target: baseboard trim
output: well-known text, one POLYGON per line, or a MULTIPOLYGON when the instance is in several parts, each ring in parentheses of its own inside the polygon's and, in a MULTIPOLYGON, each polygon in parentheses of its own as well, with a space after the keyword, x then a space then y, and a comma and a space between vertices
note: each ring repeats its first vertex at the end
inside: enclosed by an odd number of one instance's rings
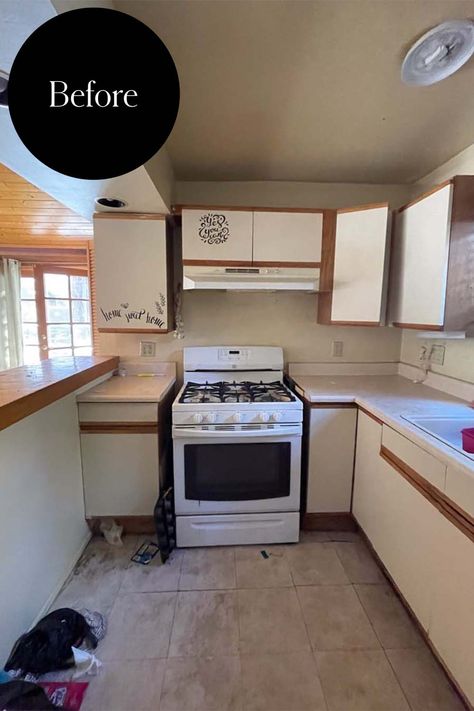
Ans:
POLYGON ((38 621, 47 614, 51 606, 66 582, 72 573, 92 537, 92 535, 89 531, 82 540, 79 549, 73 557, 70 565, 68 565, 67 571, 48 598, 46 602, 41 609, 30 625, 30 629, 37 624, 38 621))
POLYGON ((371 552, 400 601, 403 605, 413 622, 445 673, 451 685, 468 711, 474 711, 474 707, 470 703, 436 648, 433 644, 428 634, 421 624, 407 601, 377 553, 367 535, 358 522, 355 516, 353 516, 354 522, 361 536, 371 552))
POLYGON ((142 516, 116 516, 88 517, 86 520, 90 530, 93 535, 100 535, 100 525, 101 521, 114 520, 118 525, 123 526, 123 534, 154 534, 156 530, 153 516, 149 515, 144 515, 142 516))
POLYGON ((351 512, 327 512, 322 513, 303 513, 301 525, 302 530, 341 531, 357 531, 357 525, 351 512))

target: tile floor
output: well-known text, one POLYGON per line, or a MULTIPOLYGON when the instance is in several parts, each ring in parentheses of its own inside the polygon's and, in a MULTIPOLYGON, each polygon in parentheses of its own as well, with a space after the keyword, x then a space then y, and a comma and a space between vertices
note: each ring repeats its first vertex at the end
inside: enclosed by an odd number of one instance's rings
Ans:
POLYGON ((109 619, 109 632, 96 651, 103 664, 100 676, 91 679, 83 711, 408 711, 461 711, 464 707, 357 533, 303 533, 300 544, 177 550, 164 567, 157 558, 148 568, 130 562, 129 558, 143 538, 127 537, 123 548, 112 548, 100 539, 93 539, 53 606, 92 607, 106 613, 109 619), (271 554, 267 560, 260 555, 263 547, 271 554))

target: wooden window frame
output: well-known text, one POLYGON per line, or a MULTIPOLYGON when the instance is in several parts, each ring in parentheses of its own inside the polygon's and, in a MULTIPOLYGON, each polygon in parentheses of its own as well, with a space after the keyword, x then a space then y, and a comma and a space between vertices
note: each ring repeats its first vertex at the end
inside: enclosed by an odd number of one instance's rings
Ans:
MULTIPOLYGON (((37 316, 39 353, 40 361, 49 359, 51 350, 57 350, 48 346, 47 331, 46 304, 46 300, 44 288, 44 274, 63 274, 69 277, 74 276, 87 276, 89 284, 89 296, 90 320, 88 323, 91 327, 91 348, 94 355, 97 353, 97 340, 95 336, 94 313, 94 305, 92 297, 92 286, 89 266, 87 263, 82 267, 76 267, 42 264, 34 264, 30 265, 26 264, 21 266, 21 277, 33 277, 35 284, 35 299, 37 316)), ((74 347, 72 339, 72 317, 71 304, 74 299, 71 299, 70 290, 67 299, 69 303, 69 311, 71 330, 71 349, 74 354, 74 347)))

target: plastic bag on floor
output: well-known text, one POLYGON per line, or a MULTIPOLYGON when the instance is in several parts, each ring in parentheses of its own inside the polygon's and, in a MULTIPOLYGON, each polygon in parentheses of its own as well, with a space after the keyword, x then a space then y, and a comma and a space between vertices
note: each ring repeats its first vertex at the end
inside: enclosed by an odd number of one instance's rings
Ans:
POLYGON ((74 661, 74 665, 67 669, 50 672, 41 676, 39 680, 41 683, 58 681, 63 682, 74 681, 86 676, 96 676, 102 666, 101 661, 93 654, 85 650, 72 647, 74 661))
POLYGON ((39 675, 52 671, 69 668, 74 665, 74 661, 72 648, 81 646, 87 639, 94 649, 97 645, 97 640, 83 615, 69 608, 62 608, 52 612, 42 619, 28 632, 18 639, 4 667, 5 671, 13 671, 18 676, 25 676, 26 674, 39 675))

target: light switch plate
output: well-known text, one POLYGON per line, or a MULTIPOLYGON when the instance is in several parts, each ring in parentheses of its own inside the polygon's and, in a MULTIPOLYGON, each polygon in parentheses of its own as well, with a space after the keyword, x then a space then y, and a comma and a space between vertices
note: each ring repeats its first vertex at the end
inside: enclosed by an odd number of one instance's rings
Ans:
POLYGON ((342 357, 344 348, 343 349, 344 344, 343 341, 336 341, 336 340, 332 342, 332 356, 335 357, 342 357))
POLYGON ((146 341, 140 341, 140 356, 147 357, 154 357, 156 353, 156 345, 154 342, 146 341))

